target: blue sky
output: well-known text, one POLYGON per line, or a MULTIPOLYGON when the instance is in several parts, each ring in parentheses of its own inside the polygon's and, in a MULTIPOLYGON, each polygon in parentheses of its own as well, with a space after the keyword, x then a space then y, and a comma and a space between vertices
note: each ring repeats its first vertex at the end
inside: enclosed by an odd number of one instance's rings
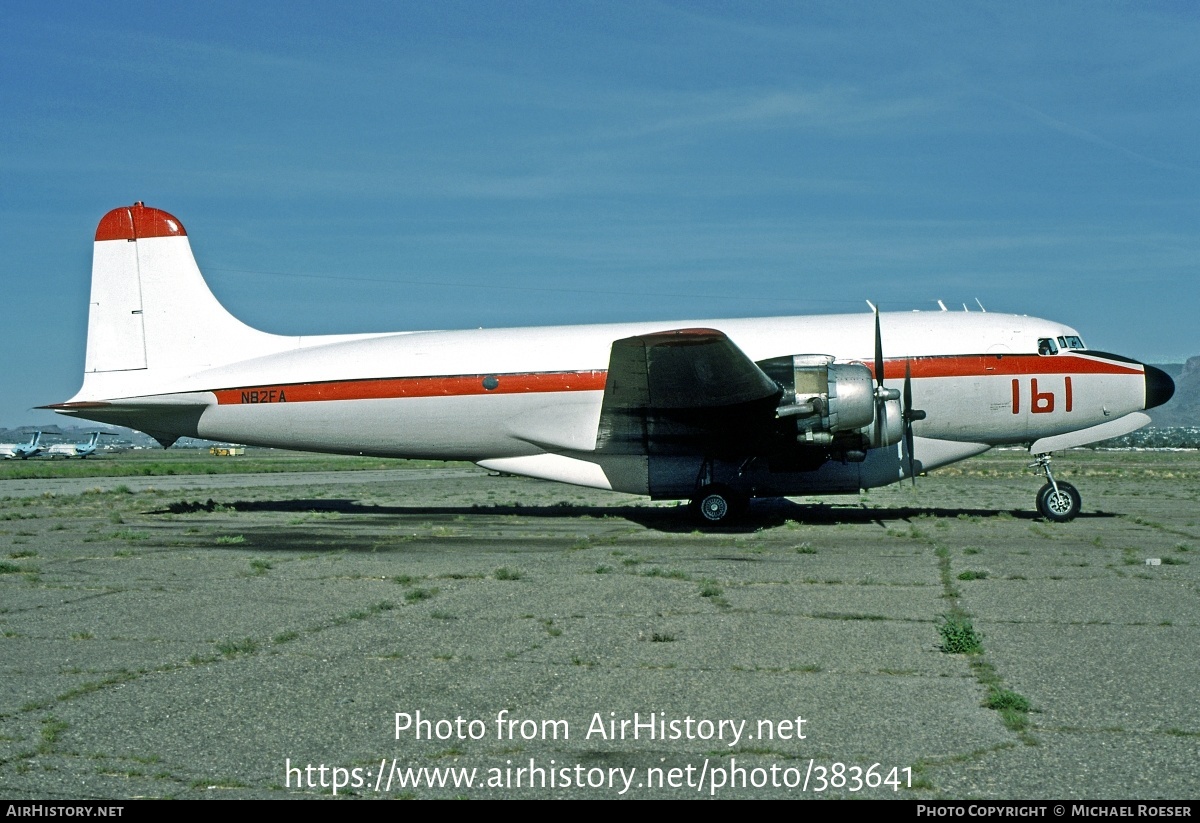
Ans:
POLYGON ((288 4, 4 4, 0 9, 0 277, 8 310, 0 321, 0 425, 69 421, 30 407, 69 398, 81 384, 93 232, 104 212, 139 199, 177 215, 216 294, 242 320, 278 333, 313 333, 866 311, 866 298, 886 309, 937 309, 935 301, 1043 316, 1074 325, 1091 346, 1154 362, 1179 362, 1200 349, 1200 10, 1192 3, 441 2, 288 4))

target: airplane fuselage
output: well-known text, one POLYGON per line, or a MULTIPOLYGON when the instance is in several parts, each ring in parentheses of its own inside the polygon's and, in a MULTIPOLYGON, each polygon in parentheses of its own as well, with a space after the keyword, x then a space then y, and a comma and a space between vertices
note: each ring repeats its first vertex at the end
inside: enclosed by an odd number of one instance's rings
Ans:
MULTIPOLYGON (((831 354, 841 361, 871 363, 872 315, 843 315, 404 333, 322 344, 314 337, 302 348, 203 371, 163 385, 157 395, 166 406, 172 398, 197 400, 204 405, 192 428, 173 433, 224 441, 324 452, 482 462, 559 453, 580 457, 595 449, 612 340, 681 327, 706 327, 724 332, 755 362, 793 354, 831 354)), ((1103 423, 1145 407, 1145 375, 1140 364, 1082 350, 1037 355, 1038 339, 1078 334, 1073 328, 1036 318, 992 313, 911 312, 880 315, 890 348, 883 380, 898 383, 910 368, 914 406, 934 411, 912 425, 917 438, 944 442, 945 459, 931 454, 921 465, 928 470, 963 453, 949 444, 961 444, 972 454, 994 445, 1021 443, 1103 423)), ((110 422, 129 422, 116 403, 106 415, 96 408, 88 416, 110 422)))
POLYGON ((1126 358, 1087 350, 1074 328, 1034 317, 982 312, 910 312, 299 337, 272 335, 247 327, 222 308, 202 279, 181 223, 165 212, 137 205, 108 213, 97 229, 84 386, 72 400, 49 406, 59 412, 141 429, 168 445, 181 436, 321 452, 466 461, 509 473, 668 498, 693 497, 705 489, 742 497, 850 491, 881 485, 1006 444, 1029 444, 1039 454, 1123 434, 1149 422, 1141 410, 1166 402, 1174 388, 1166 374, 1126 358))

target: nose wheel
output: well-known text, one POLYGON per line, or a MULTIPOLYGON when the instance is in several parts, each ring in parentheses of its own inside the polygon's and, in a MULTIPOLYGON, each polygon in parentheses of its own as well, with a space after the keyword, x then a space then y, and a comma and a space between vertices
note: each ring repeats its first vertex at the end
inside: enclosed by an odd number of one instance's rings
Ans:
POLYGON ((1055 480, 1050 469, 1051 454, 1040 454, 1031 466, 1040 469, 1048 481, 1039 491, 1036 498, 1036 506, 1039 513, 1048 520, 1055 522, 1067 522, 1075 518, 1081 510, 1081 496, 1075 487, 1067 482, 1055 480))

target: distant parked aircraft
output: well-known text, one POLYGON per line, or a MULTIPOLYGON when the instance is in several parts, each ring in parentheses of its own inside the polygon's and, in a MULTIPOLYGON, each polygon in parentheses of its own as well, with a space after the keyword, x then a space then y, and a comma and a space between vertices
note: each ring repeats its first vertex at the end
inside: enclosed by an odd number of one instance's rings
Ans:
POLYGON ((28 444, 0 444, 0 457, 7 459, 26 459, 41 453, 42 449, 39 441, 43 432, 37 431, 28 444))
POLYGON ((55 444, 47 447, 43 453, 52 457, 59 456, 85 458, 96 452, 98 438, 103 432, 91 432, 88 442, 75 444, 55 444))

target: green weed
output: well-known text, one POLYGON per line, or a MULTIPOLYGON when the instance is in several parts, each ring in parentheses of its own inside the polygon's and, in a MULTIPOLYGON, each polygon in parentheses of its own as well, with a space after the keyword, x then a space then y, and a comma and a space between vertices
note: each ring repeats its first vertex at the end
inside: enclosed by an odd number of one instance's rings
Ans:
POLYGON ((246 638, 240 641, 230 640, 224 641, 217 644, 218 651, 227 658, 232 658, 239 655, 246 654, 254 654, 258 649, 258 644, 251 638, 246 638))
POLYGON ((1024 731, 1028 726, 1031 706, 1027 698, 1010 690, 992 686, 984 703, 986 708, 998 711, 1006 727, 1013 731, 1024 731))
POLYGON ((960 614, 944 614, 940 618, 938 629, 942 637, 941 651, 950 654, 964 654, 973 655, 982 653, 982 636, 976 631, 969 618, 960 614))

